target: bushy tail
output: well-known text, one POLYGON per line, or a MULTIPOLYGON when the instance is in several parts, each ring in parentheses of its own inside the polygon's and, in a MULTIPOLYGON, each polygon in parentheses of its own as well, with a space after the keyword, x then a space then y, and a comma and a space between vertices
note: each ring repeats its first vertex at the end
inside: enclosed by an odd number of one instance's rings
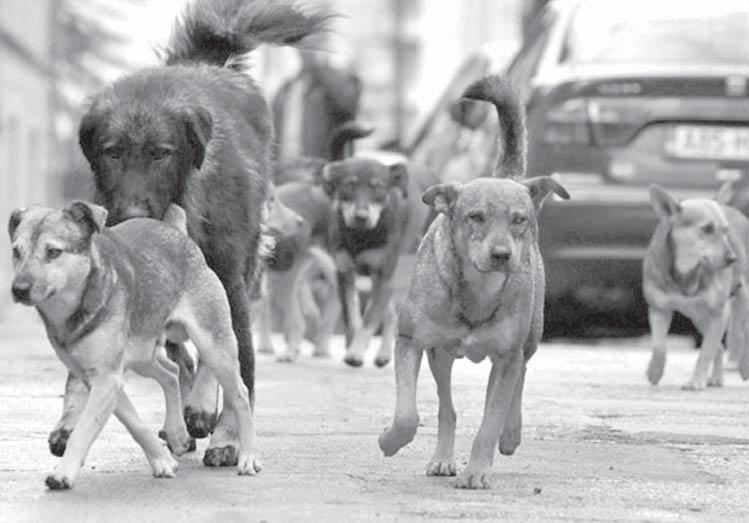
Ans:
POLYGON ((304 9, 294 1, 270 0, 192 0, 175 23, 170 40, 164 52, 165 61, 167 65, 183 62, 203 62, 223 66, 231 56, 250 52, 263 43, 279 45, 294 45, 309 35, 324 30, 332 17, 329 13, 304 9))
POLYGON ((488 76, 470 85, 463 94, 464 98, 491 102, 496 107, 501 129, 505 137, 503 150, 494 175, 505 178, 520 179, 525 178, 526 156, 526 146, 525 108, 520 98, 508 81, 498 76, 488 76))
POLYGON ((329 151, 330 159, 334 161, 341 160, 350 155, 352 155, 347 146, 354 140, 366 137, 373 133, 374 128, 368 125, 358 121, 353 120, 344 123, 340 125, 333 130, 329 144, 329 151))

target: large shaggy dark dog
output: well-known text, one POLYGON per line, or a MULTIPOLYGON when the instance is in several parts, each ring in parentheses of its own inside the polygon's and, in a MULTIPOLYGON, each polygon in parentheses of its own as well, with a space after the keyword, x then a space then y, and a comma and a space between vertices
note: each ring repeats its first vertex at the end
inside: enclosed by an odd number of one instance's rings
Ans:
MULTIPOLYGON (((250 51, 262 43, 293 44, 324 27, 329 15, 307 12, 292 2, 254 0, 195 0, 177 22, 163 57, 166 65, 147 69, 125 76, 95 96, 79 127, 79 143, 95 175, 95 201, 109 209, 108 225, 139 216, 161 218, 171 201, 186 209, 188 234, 200 245, 210 267, 217 273, 227 292, 231 308, 233 326, 238 342, 242 378, 254 399, 254 358, 250 328, 248 284, 255 270, 263 204, 268 189, 270 149, 273 135, 271 114, 263 94, 251 78, 239 70, 233 57, 250 51)), ((215 384, 199 367, 195 385, 185 404, 188 427, 194 436, 206 436, 215 421, 215 384)), ((233 419, 220 416, 204 461, 208 465, 236 464, 237 446, 233 419)))

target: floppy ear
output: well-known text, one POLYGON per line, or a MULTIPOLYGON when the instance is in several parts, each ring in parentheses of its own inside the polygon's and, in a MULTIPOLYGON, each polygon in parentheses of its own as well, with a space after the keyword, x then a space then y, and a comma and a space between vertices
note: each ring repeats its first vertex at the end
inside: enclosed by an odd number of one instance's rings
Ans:
POLYGON ((199 169, 202 165, 205 155, 206 146, 212 135, 213 120, 209 112, 200 106, 195 108, 187 109, 183 112, 182 119, 185 125, 187 140, 191 147, 193 154, 192 162, 195 168, 199 169))
POLYGON ((79 144, 83 153, 93 170, 95 167, 97 155, 95 139, 96 132, 102 120, 102 114, 92 106, 85 115, 81 119, 79 126, 79 144))
POLYGON ((404 197, 407 197, 408 193, 408 170, 406 164, 395 164, 390 167, 390 186, 395 187, 400 189, 404 197))
POLYGON ((681 211, 681 207, 679 203, 661 187, 653 183, 649 188, 651 203, 657 215, 662 218, 668 218, 680 213, 681 211))
POLYGON ((108 212, 104 207, 83 201, 74 201, 62 210, 74 221, 87 229, 90 235, 100 232, 105 226, 108 212))
POLYGON ((553 193, 564 199, 570 199, 570 196, 566 189, 552 178, 548 176, 540 176, 525 180, 520 182, 528 188, 530 196, 536 210, 540 209, 544 201, 549 194, 553 193))
POLYGON ((454 182, 445 183, 434 185, 427 189, 422 196, 422 201, 426 204, 434 208, 435 212, 449 214, 458 196, 458 192, 459 184, 454 182))
POLYGON ((335 192, 338 182, 344 170, 339 168, 340 162, 330 162, 323 167, 320 173, 320 183, 328 196, 332 196, 335 192))
POLYGON ((728 205, 734 195, 733 190, 733 183, 731 180, 727 180, 722 184, 717 193, 715 198, 720 204, 724 205, 728 205))
POLYGON ((23 207, 16 209, 11 213, 8 224, 8 228, 9 236, 12 238, 18 226, 22 222, 23 217, 27 210, 27 208, 23 207))

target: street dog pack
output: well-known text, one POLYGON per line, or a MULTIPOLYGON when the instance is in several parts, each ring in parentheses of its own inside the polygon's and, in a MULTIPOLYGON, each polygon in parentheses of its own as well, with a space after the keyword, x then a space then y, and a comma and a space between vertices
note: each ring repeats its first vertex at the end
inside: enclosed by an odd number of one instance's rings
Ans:
MULTIPOLYGON (((195 439, 210 437, 202 462, 209 467, 232 467, 243 477, 261 473, 261 442, 255 432, 255 330, 258 352, 275 354, 286 365, 299 361, 303 339, 314 342, 314 357, 329 358, 332 340, 340 331, 346 347, 341 372, 360 372, 374 337, 380 335, 373 365, 384 368, 393 360, 396 387, 394 415, 376 442, 385 456, 393 456, 413 440, 421 423, 416 402, 417 382, 424 353, 437 388, 438 427, 434 454, 425 461, 427 476, 454 476, 457 488, 489 489, 495 453, 511 456, 521 443, 523 394, 528 366, 542 339, 546 279, 538 219, 547 198, 567 199, 571 196, 556 177, 527 174, 525 105, 513 86, 499 75, 475 80, 463 93, 463 101, 493 108, 500 124, 500 154, 492 176, 464 172, 464 184, 443 179, 405 154, 356 154, 353 144, 373 132, 367 124, 355 120, 341 125, 330 138, 328 158, 299 158, 298 164, 273 165, 274 125, 264 93, 236 59, 263 44, 303 46, 308 37, 329 30, 334 14, 288 1, 234 0, 192 0, 177 20, 159 66, 135 71, 92 95, 79 124, 79 143, 94 179, 91 201, 77 200, 56 208, 33 204, 15 209, 8 222, 14 273, 10 291, 15 302, 37 309, 52 349, 68 370, 62 415, 48 437, 49 452, 62 458, 45 480, 49 489, 69 489, 76 483, 93 442, 114 413, 143 451, 155 478, 175 477, 179 455, 196 450, 195 439), (483 417, 464 467, 455 453, 457 414, 452 397, 451 373, 456 359, 491 362, 483 417), (153 431, 140 419, 124 388, 124 372, 130 370, 157 381, 165 396, 165 418, 161 432, 153 431), (411 258, 406 289, 397 288, 396 275, 411 258), (270 336, 275 327, 283 333, 283 348, 277 350, 270 336)), ((651 187, 651 203, 660 220, 644 258, 643 292, 648 304, 653 351, 645 376, 655 386, 666 370, 666 337, 674 312, 686 315, 705 338, 693 373, 683 387, 689 390, 723 386, 725 345, 744 379, 749 378, 748 219, 729 205, 728 186, 715 198, 677 199, 661 187, 651 187)))

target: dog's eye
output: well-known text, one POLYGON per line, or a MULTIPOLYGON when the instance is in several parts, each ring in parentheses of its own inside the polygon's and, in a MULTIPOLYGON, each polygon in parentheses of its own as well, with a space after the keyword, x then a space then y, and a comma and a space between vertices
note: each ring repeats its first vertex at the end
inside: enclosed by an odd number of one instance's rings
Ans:
POLYGON ((475 223, 480 224, 484 223, 485 221, 485 217, 483 213, 479 211, 475 211, 468 214, 468 218, 475 223))
POLYGON ((707 225, 702 226, 702 231, 706 234, 710 235, 714 233, 715 232, 715 228, 714 224, 710 223, 706 224, 707 225))
POLYGON ((47 259, 52 260, 57 258, 61 255, 63 251, 61 249, 53 247, 48 247, 46 250, 46 255, 47 259))
POLYGON ((172 152, 172 150, 167 148, 159 148, 154 151, 152 156, 154 160, 161 160, 171 156, 172 152))
POLYGON ((512 222, 515 225, 524 225, 528 220, 529 219, 525 216, 521 215, 517 215, 513 217, 512 222))
POLYGON ((117 147, 108 147, 103 150, 104 155, 108 158, 114 160, 118 160, 121 156, 121 150, 117 147))

